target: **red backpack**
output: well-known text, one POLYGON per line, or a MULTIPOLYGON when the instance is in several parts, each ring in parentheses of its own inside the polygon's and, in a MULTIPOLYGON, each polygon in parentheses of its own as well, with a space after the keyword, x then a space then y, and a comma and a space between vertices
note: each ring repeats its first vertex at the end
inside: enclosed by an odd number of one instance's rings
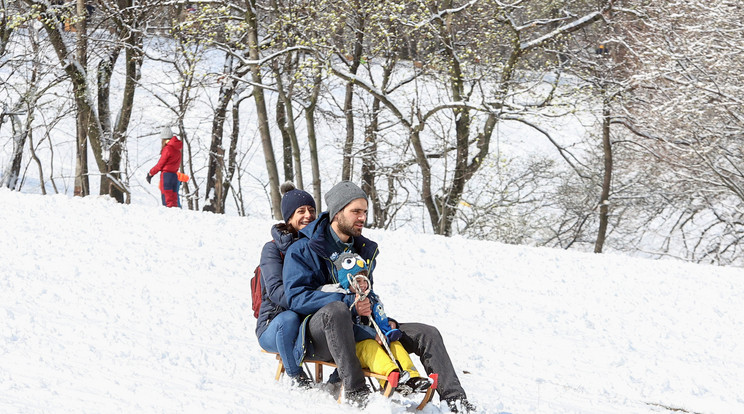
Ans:
POLYGON ((252 308, 254 312, 254 317, 258 318, 260 308, 262 300, 262 293, 261 272, 260 265, 255 268, 254 275, 250 280, 251 291, 252 297, 252 308))
MULTIPOLYGON (((252 308, 254 312, 254 317, 258 318, 262 300, 263 291, 261 277, 261 271, 260 265, 255 268, 254 272, 254 276, 250 280, 251 291, 252 299, 252 308)), ((280 254, 283 261, 284 255, 280 250, 280 254)))

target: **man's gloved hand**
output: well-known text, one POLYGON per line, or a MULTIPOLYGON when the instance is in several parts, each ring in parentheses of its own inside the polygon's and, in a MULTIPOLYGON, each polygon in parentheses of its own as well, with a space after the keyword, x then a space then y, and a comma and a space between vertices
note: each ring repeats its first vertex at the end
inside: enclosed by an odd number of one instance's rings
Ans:
POLYGON ((152 175, 151 175, 148 173, 146 177, 147 182, 150 183, 151 183, 152 175))
POLYGON ((336 283, 334 284, 328 284, 320 286, 320 287, 316 289, 323 292, 332 293, 343 293, 343 294, 347 293, 346 290, 341 287, 340 284, 336 283))

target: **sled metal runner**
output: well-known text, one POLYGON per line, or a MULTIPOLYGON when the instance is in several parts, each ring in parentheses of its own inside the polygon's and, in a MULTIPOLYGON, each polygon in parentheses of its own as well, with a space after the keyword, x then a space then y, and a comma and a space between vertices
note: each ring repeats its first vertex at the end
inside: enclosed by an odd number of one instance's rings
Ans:
MULTIPOLYGON (((311 373, 311 377, 315 383, 321 383, 323 380, 323 366, 327 366, 335 369, 338 366, 332 362, 313 360, 304 360, 303 364, 314 364, 314 368, 311 373)), ((388 379, 385 375, 376 373, 363 369, 363 373, 365 377, 386 381, 386 385, 384 389, 379 390, 384 396, 388 398, 393 394, 395 386, 388 379)), ((438 374, 431 374, 429 377, 432 382, 431 386, 427 390, 416 409, 421 411, 431 401, 438 382, 438 374)), ((278 353, 263 351, 263 352, 274 355, 278 361, 278 365, 275 376, 275 380, 279 380, 285 371, 283 361, 278 353)), ((343 388, 339 394, 338 402, 340 403, 343 395, 343 388)))

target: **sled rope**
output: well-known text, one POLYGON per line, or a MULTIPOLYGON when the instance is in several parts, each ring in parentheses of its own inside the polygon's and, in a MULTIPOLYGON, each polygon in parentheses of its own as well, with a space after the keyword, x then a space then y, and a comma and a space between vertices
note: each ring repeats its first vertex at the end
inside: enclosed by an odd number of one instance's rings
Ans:
MULTIPOLYGON (((356 297, 349 309, 351 310, 360 300, 364 300, 368 295, 371 289, 371 284, 367 276, 360 274, 353 278, 349 274, 347 277, 350 283, 354 288, 357 293, 356 297), (367 283, 367 290, 363 292, 360 292, 360 286, 357 279, 361 279, 367 283)), ((379 338, 389 357, 399 368, 402 373, 403 371, 402 367, 396 359, 393 354, 388 343, 387 338, 382 332, 372 316, 368 317, 368 319, 371 324, 375 329, 379 338)))

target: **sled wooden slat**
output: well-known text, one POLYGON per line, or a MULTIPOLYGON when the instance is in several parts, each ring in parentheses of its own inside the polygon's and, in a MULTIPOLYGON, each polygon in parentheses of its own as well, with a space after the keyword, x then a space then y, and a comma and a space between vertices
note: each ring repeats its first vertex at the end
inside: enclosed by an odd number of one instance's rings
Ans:
MULTIPOLYGON (((314 364, 313 374, 314 378, 312 378, 315 383, 321 383, 323 380, 323 366, 327 366, 335 369, 338 366, 332 362, 305 359, 302 363, 307 364, 314 364)), ((432 374, 434 382, 424 395, 420 403, 416 409, 421 411, 432 398, 437 385, 436 374, 432 374)), ((262 351, 263 353, 273 354, 278 361, 278 365, 275 376, 275 380, 279 380, 285 371, 283 362, 279 354, 274 352, 262 351)), ((383 380, 387 380, 387 376, 363 369, 363 373, 365 377, 383 380)), ((394 390, 391 384, 387 383, 384 389, 381 391, 384 396, 389 398, 392 394, 394 390)), ((340 403, 343 393, 343 389, 339 394, 338 402, 340 403)))

